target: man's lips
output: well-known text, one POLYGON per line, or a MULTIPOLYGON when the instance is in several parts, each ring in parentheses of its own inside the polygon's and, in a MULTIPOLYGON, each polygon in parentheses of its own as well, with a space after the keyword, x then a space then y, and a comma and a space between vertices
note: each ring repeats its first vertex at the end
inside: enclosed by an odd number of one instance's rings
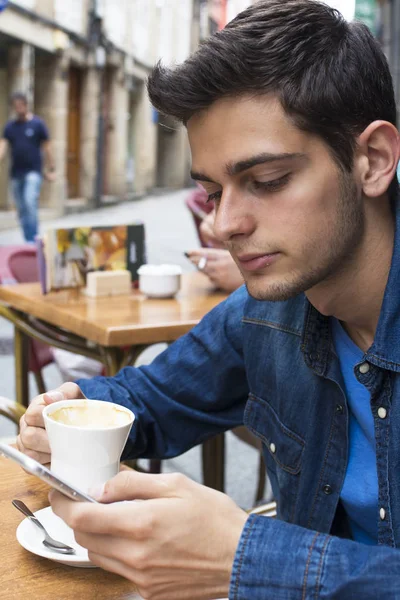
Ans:
POLYGON ((278 258, 281 253, 277 252, 276 253, 266 254, 249 254, 245 255, 237 256, 237 258, 242 269, 246 271, 256 271, 269 266, 273 264, 278 258))

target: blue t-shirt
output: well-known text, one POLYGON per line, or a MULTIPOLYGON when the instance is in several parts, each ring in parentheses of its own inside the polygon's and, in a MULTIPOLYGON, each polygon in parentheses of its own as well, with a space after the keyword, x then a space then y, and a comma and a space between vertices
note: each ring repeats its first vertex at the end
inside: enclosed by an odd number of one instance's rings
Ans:
POLYGON ((22 176, 32 171, 42 173, 42 159, 41 144, 45 141, 49 139, 49 134, 46 126, 43 120, 36 116, 30 120, 26 121, 12 120, 7 123, 4 130, 3 137, 8 140, 11 148, 12 159, 11 174, 13 178, 22 176))
POLYGON ((357 380, 353 368, 363 360, 363 353, 347 334, 338 320, 332 318, 332 331, 335 348, 338 355, 345 386, 345 391, 349 409, 349 449, 348 464, 344 483, 341 494, 341 500, 348 517, 350 527, 354 540, 367 544, 376 545, 378 533, 378 485, 376 459, 376 448, 373 416, 370 404, 370 394, 366 387, 357 380))

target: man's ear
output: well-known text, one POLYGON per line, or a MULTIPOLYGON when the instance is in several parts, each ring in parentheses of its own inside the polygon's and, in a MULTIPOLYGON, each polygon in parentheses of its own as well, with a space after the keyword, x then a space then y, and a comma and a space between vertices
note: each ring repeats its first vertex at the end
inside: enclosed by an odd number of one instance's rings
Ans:
POLYGON ((384 121, 373 121, 358 138, 358 148, 356 154, 355 165, 355 169, 363 191, 366 196, 371 198, 378 197, 386 193, 395 175, 400 156, 400 136, 398 131, 391 123, 384 121))

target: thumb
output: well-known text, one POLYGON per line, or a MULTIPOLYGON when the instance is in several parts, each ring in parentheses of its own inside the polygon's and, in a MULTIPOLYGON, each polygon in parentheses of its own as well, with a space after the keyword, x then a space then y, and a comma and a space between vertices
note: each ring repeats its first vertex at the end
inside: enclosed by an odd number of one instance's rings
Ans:
POLYGON ((64 400, 81 399, 85 399, 84 395, 77 384, 69 382, 62 385, 58 388, 50 391, 44 394, 43 398, 45 405, 64 400))
POLYGON ((100 487, 89 490, 89 494, 95 499, 104 503, 110 503, 127 500, 164 498, 177 497, 177 487, 173 479, 170 475, 162 474, 157 475, 142 473, 130 469, 121 471, 120 473, 100 487))

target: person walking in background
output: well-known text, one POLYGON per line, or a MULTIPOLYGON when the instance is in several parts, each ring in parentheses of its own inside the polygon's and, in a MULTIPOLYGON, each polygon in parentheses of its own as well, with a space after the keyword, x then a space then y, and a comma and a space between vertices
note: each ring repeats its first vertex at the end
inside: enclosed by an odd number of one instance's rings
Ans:
POLYGON ((11 179, 13 195, 24 237, 27 242, 33 242, 38 232, 38 204, 43 178, 42 171, 43 167, 42 153, 45 154, 47 169, 44 175, 47 180, 51 181, 55 180, 55 169, 48 129, 45 123, 42 119, 30 112, 27 97, 21 93, 15 93, 11 100, 16 117, 8 122, 4 129, 3 136, 0 140, 0 162, 4 159, 9 145, 11 152, 11 179))

